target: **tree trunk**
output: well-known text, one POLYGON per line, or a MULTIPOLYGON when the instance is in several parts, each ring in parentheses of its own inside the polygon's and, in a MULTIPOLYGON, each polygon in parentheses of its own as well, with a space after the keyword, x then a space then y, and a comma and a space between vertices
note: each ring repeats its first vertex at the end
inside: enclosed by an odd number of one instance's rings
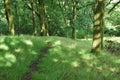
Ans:
POLYGON ((76 15, 77 17, 76 12, 76 0, 73 0, 73 12, 72 25, 72 38, 75 39, 76 39, 76 27, 75 25, 76 15))
POLYGON ((32 15, 33 19, 32 18, 33 24, 34 32, 33 33, 35 37, 37 35, 36 22, 35 12, 34 7, 34 0, 31 0, 32 11, 32 15))
POLYGON ((103 35, 104 29, 103 31, 104 25, 104 18, 103 20, 104 16, 104 1, 106 0, 96 0, 96 2, 94 12, 94 21, 93 34, 93 39, 92 48, 91 52, 96 53, 98 53, 102 50, 103 46, 103 35))
POLYGON ((13 16, 11 11, 10 2, 9 0, 4 0, 5 10, 6 14, 6 18, 8 23, 10 35, 15 35, 14 26, 13 16))
POLYGON ((17 0, 14 0, 15 13, 16 18, 15 16, 14 20, 15 19, 14 23, 16 34, 20 35, 18 34, 20 34, 20 29, 19 31, 20 27, 20 22, 19 13, 19 9, 18 5, 19 7, 18 2, 17 0))
POLYGON ((46 27, 45 20, 45 12, 44 1, 42 0, 38 0, 39 4, 39 9, 40 19, 39 17, 40 21, 40 30, 41 28, 40 35, 43 36, 47 36, 48 35, 48 31, 46 27))

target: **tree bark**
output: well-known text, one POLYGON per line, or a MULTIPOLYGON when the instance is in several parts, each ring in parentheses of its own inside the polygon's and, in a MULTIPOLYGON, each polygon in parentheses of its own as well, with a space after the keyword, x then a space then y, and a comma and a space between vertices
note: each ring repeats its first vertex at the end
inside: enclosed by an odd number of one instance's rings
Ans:
POLYGON ((6 15, 7 23, 8 21, 9 31, 10 35, 15 35, 14 25, 13 16, 11 11, 10 2, 9 0, 4 0, 4 3, 6 15))
POLYGON ((98 53, 102 50, 103 46, 103 39, 104 25, 104 5, 105 7, 104 1, 106 0, 96 0, 96 2, 95 7, 93 13, 94 11, 94 21, 93 34, 93 39, 92 48, 91 52, 96 53, 98 53))
POLYGON ((40 30, 41 28, 40 35, 43 36, 48 36, 48 32, 45 22, 45 12, 44 1, 42 0, 38 0, 39 6, 39 10, 40 18, 39 16, 40 22, 40 30))
POLYGON ((31 0, 32 12, 32 16, 33 20, 32 18, 33 24, 34 32, 33 33, 35 37, 37 34, 36 23, 36 19, 34 7, 34 0, 31 0))
POLYGON ((76 0, 73 0, 73 12, 72 25, 72 38, 75 39, 76 39, 76 27, 75 25, 76 15, 77 17, 76 12, 76 0))
POLYGON ((19 35, 20 33, 20 21, 19 12, 19 8, 18 1, 16 0, 14 0, 15 13, 15 18, 13 19, 15 19, 14 23, 15 29, 16 34, 19 35))

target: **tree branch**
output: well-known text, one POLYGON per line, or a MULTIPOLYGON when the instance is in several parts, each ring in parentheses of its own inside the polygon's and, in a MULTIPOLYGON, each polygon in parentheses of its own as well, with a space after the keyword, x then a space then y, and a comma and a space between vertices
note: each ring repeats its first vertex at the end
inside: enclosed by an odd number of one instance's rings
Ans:
POLYGON ((111 2, 112 1, 114 0, 109 0, 109 2, 105 5, 108 6, 111 2))
POLYGON ((112 10, 113 12, 113 10, 120 2, 119 0, 115 5, 114 3, 114 6, 108 11, 108 15, 112 10))
MULTIPOLYGON (((27 9, 32 10, 32 7, 30 5, 26 4, 25 4, 27 8, 27 9)), ((38 12, 36 10, 35 13, 38 17, 40 16, 38 12)))

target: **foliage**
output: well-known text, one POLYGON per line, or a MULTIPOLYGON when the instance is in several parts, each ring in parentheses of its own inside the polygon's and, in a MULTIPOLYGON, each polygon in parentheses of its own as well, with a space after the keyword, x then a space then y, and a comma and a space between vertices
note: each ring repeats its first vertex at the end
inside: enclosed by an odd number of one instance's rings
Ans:
MULTIPOLYGON (((71 28, 72 12, 72 0, 67 1, 65 0, 49 0, 51 1, 46 0, 44 1, 45 9, 46 25, 48 29, 49 35, 52 36, 58 36, 71 37, 71 28)), ((16 35, 17 34, 30 34, 30 36, 33 32, 32 14, 31 3, 31 1, 27 0, 21 0, 17 1, 10 0, 11 4, 10 4, 12 8, 12 12, 14 16, 15 28, 16 35)), ((76 12, 77 18, 75 22, 74 21, 77 31, 77 38, 82 38, 85 36, 87 31, 87 34, 92 35, 93 19, 93 6, 94 2, 93 0, 89 0, 81 1, 77 0, 77 14, 76 12), (82 30, 84 31, 81 31, 82 30)), ((120 11, 118 8, 119 8, 119 4, 110 14, 107 14, 105 20, 106 18, 105 28, 106 26, 105 33, 105 34, 112 35, 120 36, 119 35, 120 31, 119 27, 115 27, 120 25, 119 19, 120 19, 119 15, 120 11)), ((2 1, 1 0, 0 7, 0 28, 0 33, 3 34, 8 34, 8 26, 5 14, 4 6, 4 2, 2 1)), ((39 36, 40 28, 39 23, 40 23, 39 19, 38 2, 36 1, 34 1, 34 6, 36 14, 36 26, 39 36)), ((107 11, 111 9, 112 7, 117 2, 112 2, 106 6, 106 9, 107 11)), ((106 0, 106 4, 110 1, 106 0)))
POLYGON ((119 37, 114 37, 105 41, 105 49, 112 54, 116 55, 120 55, 120 43, 119 39, 120 39, 119 37))

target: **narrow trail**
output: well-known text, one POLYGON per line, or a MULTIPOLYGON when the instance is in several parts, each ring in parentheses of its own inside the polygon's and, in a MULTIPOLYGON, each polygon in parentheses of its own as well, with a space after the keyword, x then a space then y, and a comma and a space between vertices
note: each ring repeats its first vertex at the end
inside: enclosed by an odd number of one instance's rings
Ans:
POLYGON ((21 80, 32 80, 32 75, 36 72, 38 71, 38 65, 41 60, 47 52, 51 47, 51 43, 48 43, 46 47, 45 45, 45 47, 41 49, 40 54, 39 53, 38 58, 34 61, 33 62, 29 67, 29 68, 30 69, 28 73, 27 71, 21 80))

